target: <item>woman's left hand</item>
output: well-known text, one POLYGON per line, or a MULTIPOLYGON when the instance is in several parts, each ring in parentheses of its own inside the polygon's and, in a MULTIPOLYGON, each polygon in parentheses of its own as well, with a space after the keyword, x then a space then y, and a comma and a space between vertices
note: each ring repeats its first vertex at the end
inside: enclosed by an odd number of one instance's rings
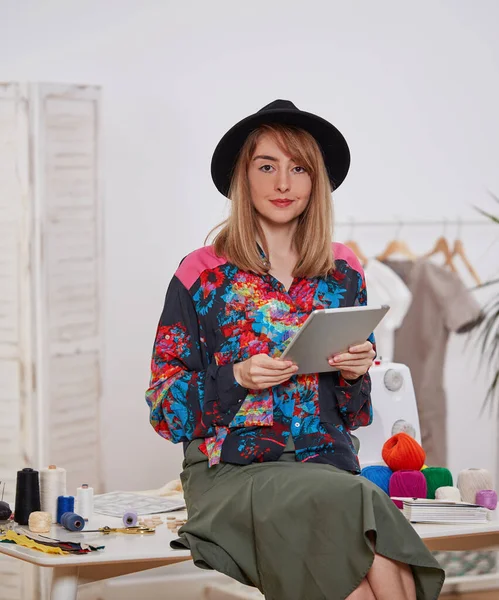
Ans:
POLYGON ((372 343, 367 340, 365 343, 351 347, 347 353, 339 354, 334 356, 329 359, 329 364, 338 368, 341 374, 345 380, 354 380, 364 375, 372 365, 375 354, 372 343))

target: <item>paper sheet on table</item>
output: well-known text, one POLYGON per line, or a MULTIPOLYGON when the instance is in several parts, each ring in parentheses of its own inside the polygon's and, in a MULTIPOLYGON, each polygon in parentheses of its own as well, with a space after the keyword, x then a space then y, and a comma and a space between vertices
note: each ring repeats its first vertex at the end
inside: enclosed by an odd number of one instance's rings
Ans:
POLYGON ((149 496, 132 492, 117 491, 94 496, 94 512, 101 514, 122 518, 125 513, 129 511, 135 511, 139 516, 145 515, 169 512, 185 508, 185 503, 183 498, 176 498, 153 496, 149 496))

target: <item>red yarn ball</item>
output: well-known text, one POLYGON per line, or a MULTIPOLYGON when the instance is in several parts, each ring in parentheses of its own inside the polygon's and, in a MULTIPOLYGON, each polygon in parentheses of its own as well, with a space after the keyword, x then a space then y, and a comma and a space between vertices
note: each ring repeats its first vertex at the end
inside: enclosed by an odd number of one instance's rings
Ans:
POLYGON ((393 436, 386 441, 382 450, 382 456, 384 461, 392 471, 405 470, 411 470, 420 471, 425 462, 426 456, 425 452, 419 443, 412 437, 405 433, 401 432, 393 436))

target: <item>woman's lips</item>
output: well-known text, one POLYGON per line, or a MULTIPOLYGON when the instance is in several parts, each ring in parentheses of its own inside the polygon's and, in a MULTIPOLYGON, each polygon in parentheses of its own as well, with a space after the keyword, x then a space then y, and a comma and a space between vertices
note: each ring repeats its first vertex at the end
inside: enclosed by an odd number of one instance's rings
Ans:
POLYGON ((283 199, 277 199, 275 200, 271 200, 272 204, 279 207, 286 207, 290 206, 293 202, 293 200, 283 199))

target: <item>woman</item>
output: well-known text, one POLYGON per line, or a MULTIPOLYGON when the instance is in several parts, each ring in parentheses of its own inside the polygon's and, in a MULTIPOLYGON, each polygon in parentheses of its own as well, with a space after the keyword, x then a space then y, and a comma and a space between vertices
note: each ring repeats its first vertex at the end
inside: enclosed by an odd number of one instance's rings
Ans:
POLYGON ((191 253, 181 263, 169 287, 154 346, 151 385, 147 393, 152 425, 167 440, 184 443, 185 459, 181 476, 189 515, 177 544, 190 548, 196 565, 219 570, 246 584, 258 587, 268 600, 372 600, 437 599, 444 575, 413 529, 385 493, 362 477, 350 431, 372 422, 369 369, 374 357, 373 339, 328 360, 337 370, 311 375, 296 375, 297 365, 279 358, 286 342, 314 309, 367 304, 362 268, 352 252, 340 244, 332 244, 331 190, 340 186, 348 171, 351 156, 341 132, 322 118, 299 110, 289 101, 277 100, 234 126, 219 142, 212 160, 212 177, 218 189, 231 199, 231 214, 211 245, 191 253))

